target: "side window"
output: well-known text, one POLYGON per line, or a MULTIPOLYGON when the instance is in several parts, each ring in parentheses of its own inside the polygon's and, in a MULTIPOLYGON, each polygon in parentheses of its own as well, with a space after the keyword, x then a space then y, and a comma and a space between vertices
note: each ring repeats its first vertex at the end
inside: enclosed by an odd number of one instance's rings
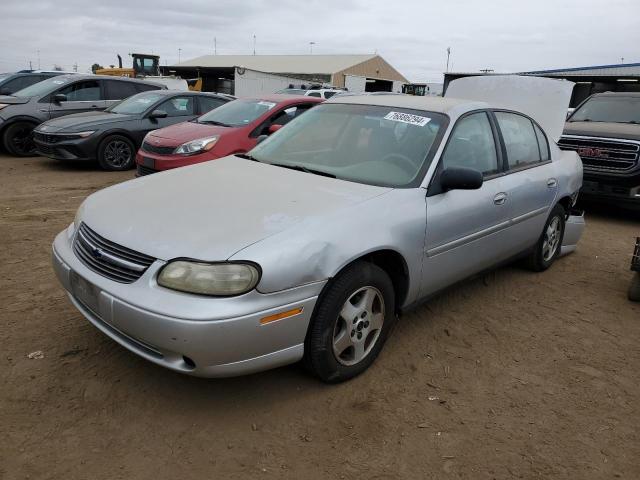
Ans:
POLYGON ((67 101, 93 101, 100 100, 100 89, 99 82, 95 80, 88 81, 83 81, 74 83, 67 86, 55 93, 63 94, 67 96, 67 101))
POLYGON ((504 112, 496 112, 495 114, 503 137, 506 149, 509 168, 513 169, 533 164, 540 162, 540 151, 537 138, 531 120, 519 114, 504 112))
POLYGON ((169 117, 173 117, 195 115, 194 100, 194 96, 185 96, 181 97, 174 97, 160 104, 156 109, 166 111, 169 117))
POLYGON ((321 98, 321 93, 319 92, 312 92, 307 95, 308 96, 321 98))
POLYGON ((454 128, 442 158, 443 168, 454 167, 461 167, 470 168, 480 171, 486 176, 498 173, 499 169, 495 142, 489 119, 486 112, 470 114, 458 121, 454 128))
POLYGON ((285 125, 293 119, 297 117, 309 109, 313 105, 307 104, 303 104, 287 108, 279 113, 270 123, 271 124, 285 125))
POLYGON ((210 111, 228 102, 226 102, 220 99, 212 97, 201 96, 199 97, 200 109, 200 113, 205 113, 210 111))
POLYGON ((124 81, 106 81, 106 100, 121 100, 129 97, 138 93, 137 89, 136 89, 134 84, 124 81))
POLYGON ((326 91, 328 92, 324 92, 324 95, 325 99, 328 99, 335 95, 338 92, 334 92, 326 91))
POLYGON ((159 89, 160 88, 156 86, 151 84, 146 84, 142 82, 132 84, 136 87, 135 88, 138 93, 143 92, 155 90, 159 89))
POLYGON ((534 124, 534 127, 539 147, 541 159, 542 161, 546 161, 550 160, 549 145, 545 135, 542 131, 538 126, 534 124))

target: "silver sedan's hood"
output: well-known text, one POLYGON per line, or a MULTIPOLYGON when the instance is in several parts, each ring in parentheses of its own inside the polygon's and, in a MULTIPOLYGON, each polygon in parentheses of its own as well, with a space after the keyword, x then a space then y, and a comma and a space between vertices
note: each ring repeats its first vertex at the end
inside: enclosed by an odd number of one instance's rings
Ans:
POLYGON ((295 225, 306 219, 316 219, 385 193, 389 188, 371 186, 314 175, 230 156, 217 160, 153 175, 122 183, 95 193, 82 204, 77 218, 104 237, 121 245, 163 260, 185 257, 208 261, 224 260, 249 245, 289 228, 295 235, 295 225))

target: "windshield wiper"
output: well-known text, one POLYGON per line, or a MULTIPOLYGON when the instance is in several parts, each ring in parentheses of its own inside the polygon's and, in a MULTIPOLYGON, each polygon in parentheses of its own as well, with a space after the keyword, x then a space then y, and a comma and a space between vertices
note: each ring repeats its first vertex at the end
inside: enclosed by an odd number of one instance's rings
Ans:
POLYGON ((231 126, 225 123, 211 120, 198 120, 198 123, 205 124, 209 124, 219 126, 228 127, 231 126))
POLYGON ((270 165, 301 171, 307 173, 333 178, 337 178, 335 175, 324 171, 312 169, 299 165, 288 164, 276 163, 270 163, 270 165))
POLYGON ((248 153, 235 153, 237 154, 233 154, 237 157, 249 160, 258 162, 262 162, 248 153))

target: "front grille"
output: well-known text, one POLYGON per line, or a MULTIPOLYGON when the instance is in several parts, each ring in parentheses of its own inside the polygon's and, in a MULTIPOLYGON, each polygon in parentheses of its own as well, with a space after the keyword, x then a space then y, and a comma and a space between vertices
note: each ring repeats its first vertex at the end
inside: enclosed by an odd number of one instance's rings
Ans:
POLYGON ((564 150, 569 150, 576 151, 582 160, 585 171, 622 173, 634 169, 638 164, 640 149, 640 144, 631 141, 613 140, 585 137, 581 137, 563 136, 558 143, 559 147, 564 150))
POLYGON ((155 260, 154 258, 119 245, 110 241, 99 235, 82 222, 76 234, 73 246, 74 252, 84 265, 93 271, 112 280, 122 283, 132 283, 140 277, 155 260))
POLYGON ((142 176, 152 174, 157 172, 153 169, 139 164, 137 166, 137 174, 138 176, 142 176))
POLYGON ((177 147, 155 146, 147 142, 143 142, 141 150, 151 153, 162 155, 169 155, 173 153, 177 147))
POLYGON ((36 147, 37 151, 43 155, 47 156, 55 154, 54 153, 54 148, 50 146, 41 144, 37 144, 36 147))
POLYGON ((53 135, 34 132, 33 137, 34 135, 34 140, 38 141, 43 143, 52 144, 56 143, 63 139, 64 139, 64 137, 59 135, 53 135))

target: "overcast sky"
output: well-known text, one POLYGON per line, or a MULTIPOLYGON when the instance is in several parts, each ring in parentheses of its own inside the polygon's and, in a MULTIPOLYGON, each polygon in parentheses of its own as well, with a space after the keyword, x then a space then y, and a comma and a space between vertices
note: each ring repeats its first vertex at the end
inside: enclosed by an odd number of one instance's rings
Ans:
POLYGON ((29 68, 29 61, 37 68, 39 50, 40 67, 50 69, 56 64, 70 71, 77 62, 80 71, 87 71, 94 62, 105 66, 116 63, 116 52, 123 56, 125 66, 130 66, 129 51, 160 54, 162 64, 177 64, 179 47, 182 60, 213 53, 215 36, 218 54, 252 54, 255 33, 257 54, 309 54, 309 42, 314 42, 313 54, 379 53, 411 81, 441 81, 446 62, 446 48, 451 47, 451 71, 473 71, 488 67, 500 72, 618 63, 640 62, 640 0, 414 0, 321 0, 111 0, 99 2, 88 0, 2 0, 0 11, 0 72, 29 68))

